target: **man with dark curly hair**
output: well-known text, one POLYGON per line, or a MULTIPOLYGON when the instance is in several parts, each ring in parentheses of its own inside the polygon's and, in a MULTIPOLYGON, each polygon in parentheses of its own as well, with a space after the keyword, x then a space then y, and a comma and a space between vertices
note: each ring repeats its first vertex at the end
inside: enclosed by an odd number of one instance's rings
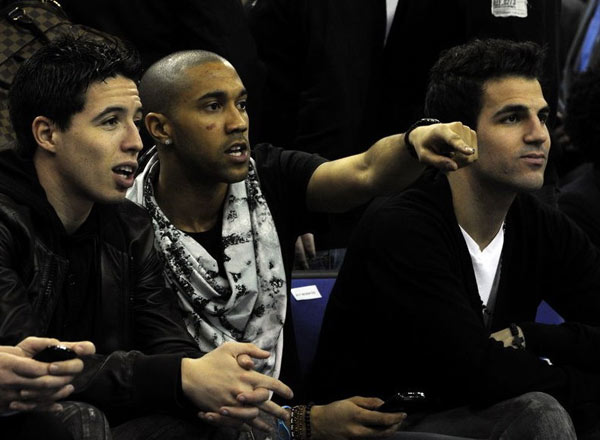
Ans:
POLYGON ((495 40, 476 40, 446 51, 432 69, 426 100, 426 115, 443 121, 458 120, 477 131, 479 161, 451 173, 440 173, 402 193, 372 204, 357 227, 327 305, 315 365, 315 392, 323 401, 348 392, 385 396, 397 391, 422 390, 430 397, 428 408, 420 414, 409 415, 404 425, 409 430, 495 439, 574 439, 570 416, 580 438, 599 438, 600 390, 599 357, 600 331, 600 253, 567 217, 528 194, 542 186, 551 143, 547 123, 551 109, 541 89, 543 51, 536 43, 495 40), (565 325, 548 325, 535 322, 537 309, 543 299, 568 321, 565 325))

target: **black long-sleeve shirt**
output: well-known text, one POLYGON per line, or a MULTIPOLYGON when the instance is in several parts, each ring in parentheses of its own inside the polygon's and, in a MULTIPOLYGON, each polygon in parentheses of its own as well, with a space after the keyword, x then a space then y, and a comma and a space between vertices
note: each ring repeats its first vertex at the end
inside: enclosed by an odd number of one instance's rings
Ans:
POLYGON ((512 321, 523 327, 527 343, 527 350, 515 350, 489 338, 490 330, 483 324, 481 304, 470 256, 454 214, 450 189, 444 176, 434 182, 375 204, 369 209, 354 236, 331 296, 325 316, 314 370, 313 391, 317 398, 332 399, 358 394, 387 397, 395 391, 409 388, 425 390, 444 407, 468 404, 489 404, 530 391, 541 391, 551 394, 570 410, 583 402, 600 402, 600 365, 598 359, 599 330, 593 327, 600 322, 600 254, 580 229, 561 213, 542 205, 529 195, 518 196, 507 214, 504 246, 501 258, 501 273, 491 332, 507 327, 512 321), (544 299, 568 321, 563 326, 550 326, 534 323, 537 306, 544 299), (551 367, 539 356, 550 357, 555 363, 551 367))

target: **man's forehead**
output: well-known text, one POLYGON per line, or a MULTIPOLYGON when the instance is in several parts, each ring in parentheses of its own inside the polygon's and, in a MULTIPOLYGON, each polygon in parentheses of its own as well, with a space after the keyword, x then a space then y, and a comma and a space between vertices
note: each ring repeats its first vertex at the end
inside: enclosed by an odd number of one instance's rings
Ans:
POLYGON ((535 78, 531 78, 515 76, 510 76, 486 81, 483 86, 482 103, 482 111, 495 109, 507 106, 512 106, 519 105, 532 110, 537 111, 548 106, 544 96, 540 82, 535 78))
POLYGON ((115 77, 111 77, 90 84, 86 92, 86 97, 85 108, 102 107, 110 103, 123 104, 130 103, 134 105, 141 106, 141 102, 136 84, 133 80, 120 76, 115 77))
POLYGON ((210 61, 202 64, 190 67, 184 72, 187 85, 193 87, 197 92, 202 94, 217 91, 240 92, 244 87, 242 82, 236 71, 230 63, 219 61, 210 61))

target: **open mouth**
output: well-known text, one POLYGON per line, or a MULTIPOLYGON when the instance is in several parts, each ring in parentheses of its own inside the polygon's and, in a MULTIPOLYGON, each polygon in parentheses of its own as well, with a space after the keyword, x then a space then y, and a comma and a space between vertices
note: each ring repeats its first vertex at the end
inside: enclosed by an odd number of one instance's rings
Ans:
POLYGON ((243 156, 247 152, 248 148, 246 144, 244 143, 236 143, 225 151, 226 153, 227 154, 235 157, 239 157, 243 156))
POLYGON ((135 170, 133 166, 125 165, 120 165, 113 168, 112 171, 116 174, 120 175, 127 179, 130 179, 134 174, 135 170))

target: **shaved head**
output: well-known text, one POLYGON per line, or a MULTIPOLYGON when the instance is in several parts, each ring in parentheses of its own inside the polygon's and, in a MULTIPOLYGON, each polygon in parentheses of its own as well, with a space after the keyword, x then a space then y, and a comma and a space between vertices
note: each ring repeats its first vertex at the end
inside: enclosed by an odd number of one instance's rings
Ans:
POLYGON ((210 62, 220 62, 230 66, 232 65, 224 58, 212 52, 200 50, 190 50, 177 52, 167 56, 158 61, 148 68, 142 78, 139 89, 140 95, 145 113, 152 112, 160 113, 168 115, 171 107, 176 103, 181 91, 186 88, 188 79, 185 74, 189 68, 201 65, 210 62))

